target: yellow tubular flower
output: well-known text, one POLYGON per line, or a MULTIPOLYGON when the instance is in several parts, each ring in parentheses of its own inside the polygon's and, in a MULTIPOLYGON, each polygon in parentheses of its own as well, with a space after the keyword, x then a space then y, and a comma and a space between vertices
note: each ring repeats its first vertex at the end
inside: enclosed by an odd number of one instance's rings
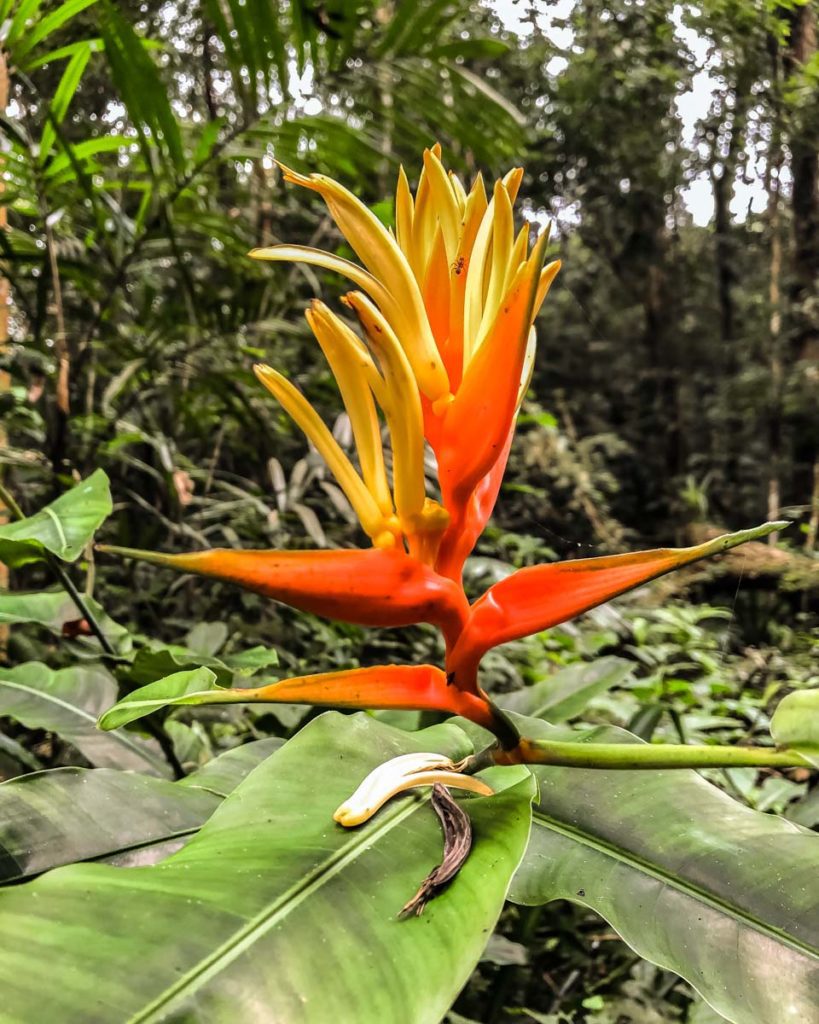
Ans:
POLYGON ((417 385, 407 357, 391 327, 381 312, 362 293, 350 293, 343 299, 356 313, 382 368, 385 384, 385 393, 381 402, 391 435, 393 455, 393 488, 396 507, 404 532, 412 533, 417 525, 417 520, 424 507, 425 491, 423 417, 417 385))
POLYGON ((536 316, 549 290, 561 267, 561 260, 554 260, 541 271, 535 299, 533 317, 536 316))
POLYGON ((448 175, 457 201, 460 214, 463 215, 467 199, 467 195, 463 184, 456 174, 450 171, 448 175))
POLYGON ((396 217, 396 242, 412 264, 411 253, 414 212, 415 205, 404 168, 402 165, 399 169, 399 175, 395 201, 396 217))
POLYGON ((389 517, 393 511, 392 499, 384 464, 380 425, 368 378, 375 370, 371 357, 353 331, 321 302, 314 299, 311 309, 306 312, 306 318, 326 357, 340 390, 351 424, 359 457, 364 482, 384 515, 389 517))
POLYGON ((510 267, 514 236, 514 221, 512 205, 508 192, 502 182, 497 182, 494 191, 494 214, 492 228, 492 247, 488 278, 477 336, 473 343, 472 354, 478 349, 492 324, 505 291, 508 271, 510 267))
POLYGON ((421 389, 433 401, 449 395, 449 382, 426 316, 420 291, 409 262, 394 238, 371 211, 347 189, 331 179, 319 174, 304 176, 281 165, 285 180, 319 192, 341 232, 372 275, 377 276, 390 298, 381 302, 384 312, 405 349, 421 389))
POLYGON ((424 150, 424 169, 429 177, 431 197, 443 237, 448 260, 452 262, 456 257, 459 240, 461 223, 461 213, 454 188, 439 158, 429 150, 424 150))
POLYGON ((311 441, 325 460, 354 509, 364 530, 378 547, 392 547, 396 544, 395 530, 396 524, 383 514, 375 499, 347 457, 315 410, 299 391, 285 378, 269 366, 258 364, 254 368, 257 378, 278 401, 311 441))

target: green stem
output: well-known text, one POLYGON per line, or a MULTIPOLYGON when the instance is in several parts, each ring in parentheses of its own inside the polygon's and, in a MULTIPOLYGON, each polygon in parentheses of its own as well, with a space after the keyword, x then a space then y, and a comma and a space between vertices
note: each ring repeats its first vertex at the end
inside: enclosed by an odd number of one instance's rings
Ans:
POLYGON ((626 770, 699 768, 710 767, 811 767, 811 763, 796 751, 759 747, 663 744, 558 742, 523 739, 513 751, 495 750, 494 759, 497 764, 523 763, 592 769, 622 769, 626 770))
MULTIPOLYGON (((59 582, 76 606, 82 618, 86 620, 90 629, 98 640, 106 655, 116 657, 116 651, 100 625, 93 612, 67 572, 51 552, 44 551, 45 560, 59 582)), ((154 722, 147 722, 146 729, 157 741, 176 778, 180 779, 185 776, 185 772, 177 757, 170 738, 162 726, 154 722)), ((25 515, 11 493, 0 482, 0 500, 18 521, 24 519, 25 515)))
MULTIPOLYGON (((62 587, 71 598, 81 615, 88 623, 90 629, 98 640, 104 652, 110 656, 115 656, 116 652, 88 604, 66 571, 54 555, 50 552, 44 551, 45 560, 62 587)), ((4 486, 0 483, 0 501, 5 504, 16 520, 24 519, 25 515, 13 496, 4 486)))

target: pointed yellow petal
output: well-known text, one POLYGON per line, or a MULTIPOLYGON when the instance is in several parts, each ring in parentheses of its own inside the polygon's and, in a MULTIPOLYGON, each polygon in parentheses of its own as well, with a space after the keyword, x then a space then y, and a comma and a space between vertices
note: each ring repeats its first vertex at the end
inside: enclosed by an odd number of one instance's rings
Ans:
POLYGON ((448 339, 449 329, 449 306, 450 300, 449 261, 442 230, 439 227, 425 276, 423 294, 426 311, 439 351, 443 353, 448 339))
POLYGON ((504 295, 513 246, 514 233, 513 212, 508 192, 502 182, 497 182, 494 190, 493 207, 492 246, 490 270, 477 338, 472 340, 472 355, 479 348, 492 325, 504 295))
POLYGON ((351 293, 343 299, 356 313, 382 367, 386 388, 384 409, 392 441, 393 457, 393 487, 396 509, 405 532, 412 532, 415 519, 423 510, 425 499, 423 416, 417 385, 407 358, 395 334, 381 312, 362 293, 351 293))
POLYGON ((465 320, 464 299, 466 288, 468 271, 477 234, 487 209, 487 201, 482 176, 478 174, 466 202, 463 217, 460 245, 456 259, 450 268, 450 311, 449 342, 444 356, 453 392, 459 386, 463 370, 465 320))
POLYGON ((424 279, 438 225, 429 174, 425 166, 421 172, 415 199, 415 213, 413 222, 412 265, 417 281, 421 284, 424 279))
POLYGON ((514 204, 516 200, 520 185, 524 175, 524 168, 513 168, 506 174, 502 180, 510 199, 511 203, 514 204))
POLYGON ((461 215, 464 213, 467 199, 467 194, 463 184, 458 176, 454 172, 450 171, 448 175, 461 215))
POLYGON ((268 366, 258 364, 253 368, 257 378, 278 401, 311 441, 325 460, 355 511, 365 531, 374 541, 381 537, 387 529, 384 517, 375 500, 330 431, 313 408, 300 392, 283 376, 268 366))
POLYGON ((396 215, 396 239, 399 246, 407 257, 412 264, 412 236, 414 213, 414 203, 406 174, 402 165, 399 172, 395 203, 396 215))
POLYGON ((508 265, 505 284, 505 288, 509 287, 520 265, 527 259, 528 253, 528 244, 530 225, 527 223, 522 226, 518 234, 511 252, 508 265))
POLYGON ((323 250, 306 246, 282 244, 270 247, 257 248, 250 251, 249 256, 257 260, 275 262, 289 262, 304 263, 321 267, 344 276, 371 295, 375 301, 382 305, 384 301, 389 302, 389 296, 382 283, 357 264, 323 250))
POLYGON ((461 215, 452 185, 442 164, 428 149, 424 154, 424 167, 429 177, 432 200, 440 229, 443 235, 448 260, 452 262, 456 257, 459 241, 461 215))
POLYGON ((306 318, 324 353, 339 387, 353 430, 364 482, 384 515, 389 517, 393 511, 392 499, 384 464, 380 425, 368 380, 369 375, 377 371, 367 350, 351 329, 320 301, 314 300, 311 309, 306 312, 306 318))
POLYGON ((467 271, 464 296, 464 335, 463 354, 464 368, 468 365, 476 350, 483 310, 485 293, 484 284, 492 240, 494 221, 494 211, 495 201, 494 196, 485 211, 477 231, 467 271))
POLYGON ((541 272, 536 293, 533 317, 536 316, 555 278, 561 267, 561 260, 555 260, 548 264, 541 272))
POLYGON ((425 314, 421 293, 411 266, 398 244, 379 220, 358 198, 336 181, 320 174, 305 176, 282 167, 285 179, 316 191, 321 195, 341 232, 372 275, 377 277, 390 296, 390 302, 382 307, 406 350, 421 389, 433 401, 449 394, 449 382, 425 314))

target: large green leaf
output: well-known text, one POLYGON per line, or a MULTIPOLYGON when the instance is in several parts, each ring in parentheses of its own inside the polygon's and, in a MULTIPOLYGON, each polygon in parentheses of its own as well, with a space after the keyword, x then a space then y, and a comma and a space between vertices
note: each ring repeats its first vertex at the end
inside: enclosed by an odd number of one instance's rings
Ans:
POLYGON ((435 1022, 440 1020, 477 961, 501 909, 509 880, 523 853, 529 831, 533 779, 524 768, 495 769, 486 776, 501 791, 492 797, 465 800, 474 828, 474 847, 461 872, 420 918, 397 921, 399 909, 442 855, 439 822, 426 801, 415 796, 394 800, 363 827, 349 832, 332 822, 332 813, 374 766, 401 753, 432 749, 456 758, 472 749, 463 732, 449 723, 410 736, 365 717, 329 713, 320 717, 252 772, 183 849, 155 866, 125 870, 98 864, 71 865, 0 893, 0 981, 5 1015, 19 1024, 41 1021, 44 1005, 60 1024, 151 1021, 266 1022, 435 1022))
POLYGON ((579 715, 593 698, 622 683, 633 669, 633 663, 619 657, 603 657, 593 662, 572 664, 533 685, 517 691, 496 696, 497 703, 504 709, 536 717, 542 717, 553 722, 561 722, 579 715))
POLYGON ((106 769, 63 768, 29 775, 0 784, 0 881, 6 882, 37 874, 57 866, 145 847, 158 842, 181 838, 196 832, 222 800, 216 794, 193 787, 180 787, 171 782, 142 775, 106 769))
POLYGON ((138 774, 106 769, 63 768, 34 773, 0 784, 0 884, 35 875, 58 866, 85 860, 116 856, 120 864, 125 856, 145 858, 172 842, 179 846, 202 826, 225 796, 234 790, 246 775, 283 743, 279 739, 252 742, 220 755, 198 772, 174 783, 138 774))
POLYGON ((52 731, 77 747, 94 766, 137 770, 158 775, 168 775, 168 767, 156 744, 122 730, 114 734, 100 732, 95 725, 100 712, 116 698, 117 690, 115 681, 103 667, 98 665, 82 665, 55 671, 38 662, 30 662, 14 668, 0 668, 0 716, 10 716, 28 728, 52 731))
POLYGON ((99 718, 99 727, 103 730, 115 730, 161 708, 207 703, 207 698, 215 692, 225 690, 217 684, 217 676, 208 668, 202 667, 174 673, 140 688, 127 695, 112 707, 108 708, 99 718))
MULTIPOLYGON (((639 955, 684 977, 726 1018, 739 1024, 783 1024, 813 1020, 819 1003, 819 907, 815 893, 819 872, 819 837, 783 819, 750 810, 691 771, 621 772, 539 767, 534 770, 540 785, 530 845, 512 884, 511 899, 529 905, 564 898, 590 907, 607 920, 639 955)), ((520 721, 528 736, 565 740, 566 731, 532 719, 520 721)), ((587 732, 589 742, 634 741, 618 729, 597 729, 587 732)))
POLYGON ((0 526, 0 561, 15 567, 40 559, 47 550, 66 562, 77 559, 95 531, 113 510, 107 475, 101 470, 97 470, 89 477, 32 516, 0 526))
POLYGON ((771 733, 778 746, 785 747, 798 751, 813 764, 819 768, 819 689, 808 689, 793 692, 785 697, 777 707, 771 721, 771 733))
POLYGON ((237 747, 223 753, 177 783, 182 786, 202 788, 223 797, 233 791, 247 774, 263 760, 284 744, 284 740, 276 737, 267 737, 237 747))
MULTIPOLYGON (((11 624, 31 623, 41 625, 60 635, 67 624, 78 621, 82 616, 75 603, 64 590, 29 593, 13 591, 0 593, 0 623, 11 624)), ((121 650, 126 645, 127 629, 110 618, 96 601, 86 596, 85 601, 105 635, 113 645, 121 650)))

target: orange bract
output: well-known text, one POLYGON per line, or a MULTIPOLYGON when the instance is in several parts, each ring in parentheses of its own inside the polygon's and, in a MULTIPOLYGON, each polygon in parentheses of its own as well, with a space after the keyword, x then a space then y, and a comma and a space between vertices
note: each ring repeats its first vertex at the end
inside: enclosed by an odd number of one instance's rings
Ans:
POLYGON ((477 685, 480 659, 489 648, 555 625, 667 571, 787 525, 770 524, 687 549, 667 549, 521 569, 493 587, 470 608, 461 583, 462 568, 493 511, 511 445, 516 417, 530 379, 535 350, 534 319, 561 265, 558 260, 545 265, 548 232, 530 244, 528 224, 515 229, 513 207, 524 172, 515 168, 495 184, 489 200, 480 174, 469 190, 442 165, 440 146, 426 151, 415 196, 402 168, 395 197, 395 234, 342 185, 322 175, 304 175, 283 167, 284 180, 318 192, 362 266, 320 250, 288 244, 252 251, 261 260, 307 262, 344 275, 359 289, 345 296, 344 303, 355 314, 362 334, 316 299, 306 316, 334 375, 351 422, 358 465, 344 451, 308 400, 282 375, 268 366, 255 367, 260 381, 282 405, 326 460, 374 547, 367 550, 281 552, 216 550, 180 555, 108 549, 185 571, 226 580, 306 611, 366 626, 404 626, 425 621, 441 629, 446 643, 446 674, 432 666, 391 666, 304 677, 246 691, 230 691, 230 699, 303 701, 344 707, 427 708, 459 713, 498 733, 504 741, 514 746, 514 731, 477 685), (437 456, 440 500, 427 494, 426 446, 437 456), (391 441, 391 459, 384 459, 382 415, 391 441))

